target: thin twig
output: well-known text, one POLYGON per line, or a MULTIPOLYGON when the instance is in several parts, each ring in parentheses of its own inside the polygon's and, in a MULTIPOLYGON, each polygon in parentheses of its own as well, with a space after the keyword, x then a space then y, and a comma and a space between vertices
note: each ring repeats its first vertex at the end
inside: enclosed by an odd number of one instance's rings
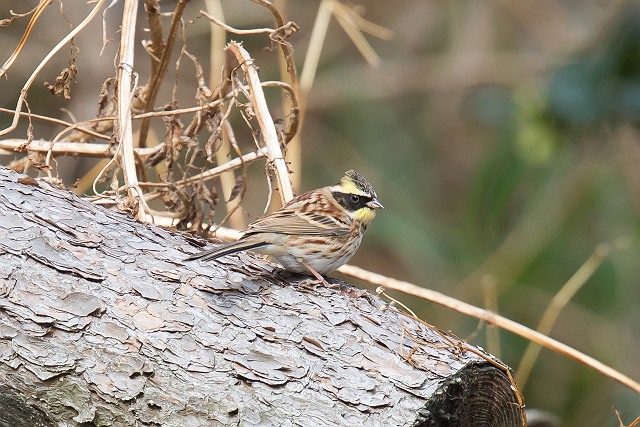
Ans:
POLYGON ((53 0, 41 0, 39 4, 32 11, 28 12, 33 14, 21 38, 13 52, 10 56, 5 62, 0 69, 0 77, 3 77, 16 59, 24 46, 28 38, 31 33, 34 26, 47 6, 51 4, 53 0))
MULTIPOLYGON (((286 66, 287 73, 288 73, 293 94, 298 94, 298 79, 292 45, 287 40, 291 35, 299 30, 298 25, 290 21, 285 24, 283 19, 279 11, 270 1, 264 0, 251 0, 255 3, 262 5, 270 11, 274 18, 278 28, 269 36, 271 40, 280 46, 286 66)), ((296 96, 292 96, 290 100, 291 104, 288 115, 287 125, 284 134, 284 143, 288 144, 298 132, 300 116, 300 110, 296 96)))
POLYGON ((259 34, 270 34, 276 30, 272 28, 258 28, 246 30, 237 29, 228 25, 205 11, 201 10, 200 14, 208 19, 218 26, 231 33, 240 35, 259 34))
POLYGON ((145 47, 150 56, 151 70, 151 75, 155 75, 158 71, 161 60, 162 53, 165 48, 162 32, 162 27, 160 19, 160 8, 157 0, 144 0, 144 8, 146 13, 149 32, 151 40, 145 44, 145 47))
POLYGON ((17 126, 21 110, 28 90, 39 73, 53 56, 63 47, 73 39, 95 16, 103 5, 106 0, 97 0, 95 6, 83 21, 71 31, 51 50, 48 53, 32 73, 26 83, 24 84, 17 102, 13 119, 11 125, 4 129, 0 130, 0 136, 4 135, 14 130, 17 126))
MULTIPOLYGON (((155 71, 150 78, 145 91, 146 99, 144 109, 145 112, 153 109, 153 106, 161 83, 167 69, 178 29, 185 8, 189 0, 179 0, 172 15, 172 19, 167 37, 167 41, 163 47, 160 62, 157 66, 155 71)), ((145 118, 140 126, 139 139, 139 147, 145 147, 150 124, 149 119, 145 118)))
MULTIPOLYGON (((229 196, 228 195, 226 206, 227 213, 219 222, 219 226, 223 225, 232 218, 236 219, 236 223, 244 224, 241 213, 239 209, 245 194, 247 186, 246 165, 237 142, 233 128, 227 117, 232 109, 224 110, 225 106, 220 110, 224 112, 224 116, 221 122, 222 135, 224 135, 226 140, 236 153, 238 155, 237 159, 240 160, 242 183, 241 191, 234 198, 233 195, 237 185, 235 177, 233 181, 227 188, 229 196)), ((218 150, 219 154, 222 150, 218 150)), ((233 176, 233 173, 228 176, 233 176)), ((266 155, 266 148, 264 152, 266 155)))
POLYGON ((287 144, 292 140, 298 131, 300 118, 300 110, 297 97, 298 87, 298 81, 293 52, 291 45, 286 39, 292 34, 299 30, 298 25, 291 21, 285 23, 277 9, 267 1, 261 0, 253 0, 254 2, 268 8, 276 20, 277 28, 258 28, 247 30, 238 29, 230 26, 214 16, 204 11, 200 10, 200 15, 209 19, 212 23, 229 32, 240 35, 259 34, 269 34, 270 40, 278 44, 281 48, 289 77, 291 90, 289 90, 291 106, 289 110, 287 124, 285 131, 284 143, 287 144))
POLYGON ((615 407, 611 409, 613 409, 614 415, 616 415, 616 417, 619 423, 619 427, 636 427, 640 427, 640 416, 636 417, 629 425, 625 426, 621 418, 621 416, 618 410, 615 407))
MULTIPOLYGON (((210 26, 211 33, 210 36, 210 74, 209 85, 211 88, 218 87, 217 96, 229 90, 230 86, 225 84, 225 72, 224 68, 225 58, 224 46, 226 45, 226 39, 227 33, 224 27, 224 15, 221 0, 205 0, 205 6, 210 14, 206 15, 211 21, 210 26)), ((239 204, 239 199, 236 198, 226 204, 225 209, 229 212, 235 212, 228 217, 228 224, 232 227, 238 229, 244 228, 246 224, 244 217, 236 208, 239 204)), ((231 194, 236 181, 234 170, 230 170, 219 175, 220 186, 223 194, 231 194)), ((225 126, 220 126, 220 138, 222 142, 222 147, 215 151, 214 155, 217 163, 222 165, 226 160, 226 151, 221 148, 231 143, 225 126)), ((223 117, 227 117, 230 110, 225 103, 218 108, 223 117)))
MULTIPOLYGON (((482 284, 484 292, 484 305, 487 310, 493 312, 498 312, 497 284, 489 274, 482 278, 482 284)), ((499 358, 501 357, 501 351, 500 330, 493 325, 489 325, 486 329, 486 334, 487 350, 492 354, 499 358)))
MULTIPOLYGON (((495 367, 503 372, 508 379, 514 392, 516 399, 516 403, 521 410, 521 427, 527 426, 524 402, 523 397, 509 368, 498 360, 486 353, 482 350, 472 346, 455 336, 451 336, 419 318, 409 310, 407 312, 399 310, 392 306, 386 308, 398 314, 412 319, 428 328, 439 335, 453 347, 462 351, 468 351, 482 358, 495 367)), ((420 339, 409 331, 403 328, 403 332, 417 343, 424 346, 429 346, 428 343, 420 339)), ((378 288, 377 293, 382 295, 394 301, 398 301, 385 294, 383 289, 378 288)))
MULTIPOLYGON (((165 187, 178 186, 200 181, 207 181, 217 176, 226 171, 240 167, 244 163, 249 163, 267 155, 267 149, 263 147, 257 151, 248 153, 233 159, 223 164, 210 169, 201 173, 173 183, 159 183, 141 182, 138 184, 142 187, 165 187)), ((150 148, 145 149, 150 151, 150 148)))
POLYGON ((304 62, 300 79, 300 92, 301 98, 300 103, 302 116, 306 108, 308 94, 312 86, 318 66, 321 54, 334 6, 335 0, 322 0, 316 16, 304 62))
POLYGON ((249 89, 252 95, 251 98, 252 106, 257 119, 266 146, 268 151, 267 155, 269 160, 273 165, 280 192, 281 200, 283 204, 293 198, 293 192, 288 173, 288 169, 281 150, 277 132, 267 105, 254 61, 240 44, 232 41, 224 48, 228 54, 233 55, 245 74, 249 89))
MULTIPOLYGON (((611 251, 611 246, 606 244, 600 244, 595 249, 593 253, 556 294, 551 301, 542 316, 536 329, 539 332, 546 335, 550 333, 560 313, 573 297, 593 274, 602 263, 611 251)), ((516 376, 520 385, 524 388, 528 380, 529 376, 541 349, 539 345, 531 342, 525 351, 516 372, 516 376)))
POLYGON ((337 1, 334 5, 334 15, 339 23, 368 63, 373 66, 378 66, 381 62, 380 58, 366 39, 362 33, 362 29, 358 22, 355 22, 353 18, 354 12, 348 7, 337 1))
POLYGON ((297 132, 290 141, 287 147, 289 158, 292 162, 293 178, 297 187, 300 184, 302 165, 301 161, 302 157, 302 149, 301 130, 304 124, 304 120, 309 94, 314 81, 326 35, 333 11, 333 5, 336 0, 323 0, 320 4, 312 30, 304 61, 300 78, 299 89, 298 112, 298 125, 297 132))
POLYGON ((435 291, 421 287, 411 283, 395 279, 371 272, 355 266, 343 265, 338 271, 383 287, 419 297, 482 320, 489 324, 494 325, 518 335, 577 361, 626 386, 640 394, 640 383, 595 359, 571 347, 523 325, 492 312, 482 309, 435 291))
MULTIPOLYGON (((78 131, 95 137, 99 139, 110 140, 110 136, 96 132, 92 130, 80 127, 80 124, 89 122, 72 123, 52 117, 40 115, 35 113, 19 112, 18 114, 22 117, 28 117, 33 120, 39 120, 51 123, 62 126, 66 128, 73 128, 78 131)), ((0 107, 0 112, 5 113, 15 114, 17 112, 15 110, 3 108, 0 107)), ((105 118, 98 119, 94 119, 91 121, 98 121, 105 120, 105 118)))

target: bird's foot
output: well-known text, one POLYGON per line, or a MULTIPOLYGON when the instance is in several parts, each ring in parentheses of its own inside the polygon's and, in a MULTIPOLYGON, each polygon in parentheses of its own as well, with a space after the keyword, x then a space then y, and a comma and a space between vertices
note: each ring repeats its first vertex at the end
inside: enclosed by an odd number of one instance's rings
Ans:
POLYGON ((301 282, 301 287, 311 291, 317 291, 318 286, 321 286, 327 289, 336 290, 342 294, 351 298, 360 298, 369 296, 368 291, 357 289, 340 282, 336 283, 331 283, 329 278, 320 274, 307 263, 302 260, 299 260, 304 266, 313 278, 301 282))
POLYGON ((317 291, 318 286, 328 287, 332 287, 333 285, 327 282, 327 280, 321 276, 320 279, 314 276, 309 273, 309 275, 304 275, 304 280, 299 281, 300 275, 299 273, 294 273, 283 269, 277 272, 276 275, 281 281, 288 284, 292 284, 294 282, 298 282, 295 284, 301 288, 301 289, 309 291, 317 291))
POLYGON ((364 297, 368 295, 368 291, 358 289, 341 282, 333 283, 329 281, 332 278, 325 277, 320 275, 316 276, 314 274, 314 280, 308 280, 307 283, 312 286, 322 286, 328 289, 334 290, 339 292, 343 295, 352 298, 359 298, 364 297))
POLYGON ((337 286, 329 282, 325 277, 321 275, 316 273, 317 274, 312 274, 313 278, 311 277, 303 282, 305 286, 310 289, 314 289, 320 286, 330 289, 334 288, 337 286))

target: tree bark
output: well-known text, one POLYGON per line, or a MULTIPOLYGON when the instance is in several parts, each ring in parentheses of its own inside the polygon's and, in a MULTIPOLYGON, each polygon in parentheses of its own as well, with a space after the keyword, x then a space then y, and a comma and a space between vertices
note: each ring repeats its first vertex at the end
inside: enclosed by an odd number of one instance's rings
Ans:
POLYGON ((448 337, 394 311, 381 309, 382 300, 343 284, 339 288, 311 287, 307 278, 298 276, 283 279, 270 263, 250 254, 228 256, 213 262, 181 262, 196 249, 197 241, 157 227, 139 223, 123 214, 106 210, 64 191, 0 168, 0 426, 121 426, 144 425, 171 426, 295 426, 520 426, 524 416, 507 376, 481 350, 467 351, 455 337, 448 337))

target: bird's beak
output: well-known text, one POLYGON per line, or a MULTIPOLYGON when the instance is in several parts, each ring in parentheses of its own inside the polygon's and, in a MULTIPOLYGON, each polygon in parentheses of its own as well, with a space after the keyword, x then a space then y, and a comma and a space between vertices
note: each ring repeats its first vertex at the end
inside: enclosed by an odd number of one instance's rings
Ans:
POLYGON ((374 198, 365 205, 368 207, 374 209, 384 209, 384 207, 379 201, 377 198, 374 198))

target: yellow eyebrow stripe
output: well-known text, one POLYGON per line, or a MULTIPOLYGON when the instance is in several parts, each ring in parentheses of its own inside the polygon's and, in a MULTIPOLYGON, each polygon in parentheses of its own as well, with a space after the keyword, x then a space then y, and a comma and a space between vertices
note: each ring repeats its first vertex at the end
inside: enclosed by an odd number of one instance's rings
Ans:
POLYGON ((362 191, 356 186, 352 180, 348 179, 342 179, 340 183, 340 185, 342 188, 343 192, 347 193, 356 194, 362 194, 362 191))

